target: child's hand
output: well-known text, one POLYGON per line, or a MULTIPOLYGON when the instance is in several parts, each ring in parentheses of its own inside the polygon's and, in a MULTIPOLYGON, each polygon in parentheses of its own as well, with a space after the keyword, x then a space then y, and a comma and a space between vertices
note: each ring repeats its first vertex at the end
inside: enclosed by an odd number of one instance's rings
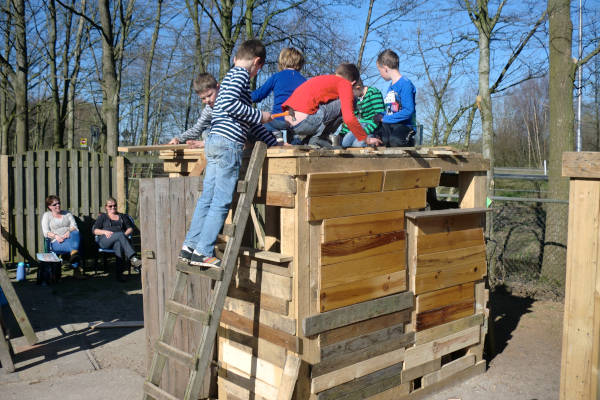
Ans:
POLYGON ((167 144, 170 145, 175 145, 180 143, 178 138, 175 137, 171 139, 167 144))
POLYGON ((261 123, 267 123, 271 121, 272 121, 271 113, 266 111, 262 111, 261 123))
POLYGON ((200 140, 187 140, 186 143, 190 148, 204 148, 204 141, 200 140))
POLYGON ((365 141, 367 145, 374 146, 378 146, 382 145, 382 141, 379 139, 375 137, 367 137, 367 138, 365 141))

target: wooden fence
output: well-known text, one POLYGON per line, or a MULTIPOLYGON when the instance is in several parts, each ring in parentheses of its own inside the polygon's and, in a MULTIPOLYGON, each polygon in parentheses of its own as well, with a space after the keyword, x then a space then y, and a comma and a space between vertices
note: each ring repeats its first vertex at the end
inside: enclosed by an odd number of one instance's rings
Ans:
POLYGON ((108 196, 113 196, 124 209, 126 188, 125 169, 125 161, 123 157, 79 150, 63 150, 31 151, 14 155, 0 155, 0 213, 2 232, 0 239, 0 259, 5 261, 34 260, 36 252, 42 251, 44 246, 41 228, 41 216, 46 211, 45 198, 50 194, 58 195, 61 200, 61 208, 72 212, 78 222, 82 235, 84 250, 92 235, 86 235, 98 214, 103 208, 104 202, 108 196))

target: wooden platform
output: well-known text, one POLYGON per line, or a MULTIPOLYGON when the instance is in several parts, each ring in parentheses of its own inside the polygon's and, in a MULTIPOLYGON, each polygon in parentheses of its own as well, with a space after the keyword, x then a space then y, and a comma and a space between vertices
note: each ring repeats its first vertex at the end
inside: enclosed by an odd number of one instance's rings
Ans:
MULTIPOLYGON (((459 379, 483 372, 482 354, 487 325, 487 294, 483 281, 486 271, 483 231, 485 199, 485 174, 488 164, 480 155, 457 152, 451 149, 387 149, 325 150, 275 148, 269 150, 256 201, 265 204, 263 232, 266 250, 279 256, 261 257, 258 252, 241 253, 236 275, 222 316, 218 342, 218 399, 276 399, 281 385, 290 385, 290 366, 294 357, 300 358, 293 394, 293 399, 385 399, 416 398, 459 379), (427 191, 439 186, 444 172, 456 172, 461 210, 426 211, 416 214, 427 206, 427 191)), ((161 151, 161 157, 181 166, 198 160, 201 150, 161 151)), ((178 174, 185 173, 185 168, 170 170, 178 174)))

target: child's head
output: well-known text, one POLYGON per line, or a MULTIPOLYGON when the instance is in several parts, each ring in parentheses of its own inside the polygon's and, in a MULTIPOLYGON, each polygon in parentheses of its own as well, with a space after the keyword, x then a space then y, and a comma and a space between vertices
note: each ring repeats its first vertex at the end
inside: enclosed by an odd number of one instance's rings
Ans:
POLYGON ((342 63, 337 67, 335 71, 335 75, 339 76, 351 82, 352 85, 355 85, 360 79, 360 74, 356 65, 349 63, 342 63))
POLYGON ((304 57, 302 53, 298 50, 294 48, 285 48, 281 50, 278 59, 278 67, 280 71, 286 69, 293 69, 299 71, 301 70, 304 64, 304 57))
POLYGON ((216 80, 211 74, 205 73, 201 73, 193 80, 193 86, 194 90, 198 95, 203 103, 213 107, 218 93, 218 88, 219 86, 216 80))
POLYGON ((359 98, 363 96, 365 87, 361 79, 360 78, 357 82, 352 85, 352 88, 354 97, 359 98))
POLYGON ((392 79, 391 72, 395 70, 398 71, 399 67, 399 57, 393 50, 387 49, 380 53, 377 59, 376 64, 380 74, 384 80, 388 80, 392 79))
POLYGON ((265 47, 260 40, 252 39, 242 43, 238 49, 234 58, 234 65, 245 68, 249 71, 250 77, 255 77, 264 64, 266 56, 266 51, 265 47))

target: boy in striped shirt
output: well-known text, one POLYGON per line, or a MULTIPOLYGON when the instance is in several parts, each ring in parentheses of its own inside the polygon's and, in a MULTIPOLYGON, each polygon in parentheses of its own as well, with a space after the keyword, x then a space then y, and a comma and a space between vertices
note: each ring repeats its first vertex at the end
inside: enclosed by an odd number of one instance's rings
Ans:
MULTIPOLYGON (((368 137, 374 137, 374 131, 378 128, 378 123, 385 111, 382 93, 377 88, 364 86, 362 80, 359 80, 353 87, 354 96, 358 99, 355 114, 368 137)), ((346 124, 343 124, 339 134, 342 138, 341 144, 343 148, 354 147, 365 147, 367 142, 357 140, 353 133, 349 130, 346 124)))
POLYGON ((214 245, 227 215, 239 175, 243 150, 248 134, 270 146, 277 145, 276 137, 261 125, 272 120, 270 112, 258 110, 251 105, 250 79, 255 76, 262 67, 266 56, 266 49, 259 40, 248 40, 241 44, 234 58, 234 66, 226 75, 221 83, 218 95, 213 108, 211 130, 205 142, 205 156, 207 161, 202 193, 197 203, 189 230, 187 234, 179 257, 193 265, 211 267, 220 266, 221 261, 214 256, 214 245))

